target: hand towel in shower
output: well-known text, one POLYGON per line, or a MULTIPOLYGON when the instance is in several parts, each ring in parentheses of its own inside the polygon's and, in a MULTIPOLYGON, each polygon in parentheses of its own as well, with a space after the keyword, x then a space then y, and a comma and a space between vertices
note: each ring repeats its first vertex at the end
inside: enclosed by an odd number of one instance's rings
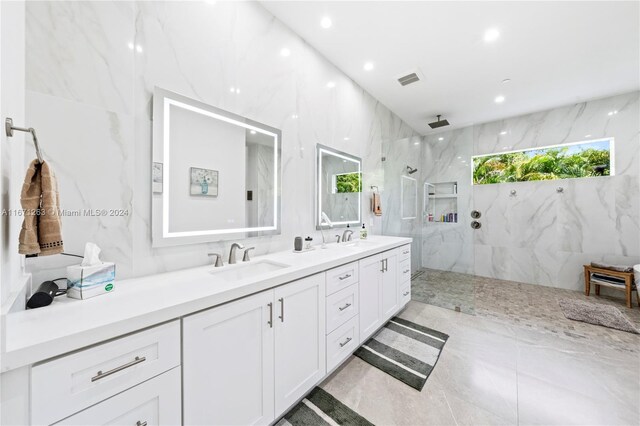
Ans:
POLYGON ((39 164, 38 160, 33 160, 28 168, 23 185, 21 195, 21 204, 24 211, 24 218, 19 238, 19 254, 26 254, 50 255, 63 252, 63 244, 61 228, 61 219, 59 213, 59 196, 57 182, 54 172, 45 161, 39 164))

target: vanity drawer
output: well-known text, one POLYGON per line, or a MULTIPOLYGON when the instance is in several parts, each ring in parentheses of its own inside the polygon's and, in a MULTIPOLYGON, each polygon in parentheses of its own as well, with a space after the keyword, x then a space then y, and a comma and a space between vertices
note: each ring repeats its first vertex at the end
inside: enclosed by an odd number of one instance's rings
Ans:
POLYGON ((98 425, 129 425, 133 426, 140 425, 152 426, 161 425, 181 425, 181 385, 180 368, 176 367, 169 371, 147 381, 63 420, 55 425, 73 426, 98 425))
POLYGON ((344 323, 355 315, 357 315, 359 310, 358 301, 358 284, 356 283, 327 297, 326 304, 326 332, 328 334, 344 323))
POLYGON ((358 262, 353 262, 330 270, 326 272, 326 295, 328 296, 353 284, 358 282, 358 262))
POLYGON ((408 281, 400 285, 399 290, 400 291, 399 296, 400 304, 403 305, 407 304, 411 299, 411 281, 408 281))
POLYGON ((411 259, 409 258, 398 262, 398 283, 403 283, 406 281, 410 281, 411 277, 411 259))
POLYGON ((119 393, 172 368, 180 365, 180 321, 168 323, 39 364, 32 367, 31 382, 32 424, 50 424, 119 393))
POLYGON ((408 244, 398 248, 398 261, 400 262, 411 258, 411 246, 412 245, 408 244))
POLYGON ((326 358, 327 362, 327 372, 329 372, 337 366, 348 357, 351 353, 355 351, 359 344, 359 325, 358 316, 356 315, 350 320, 338 328, 327 336, 326 345, 327 354, 326 358))

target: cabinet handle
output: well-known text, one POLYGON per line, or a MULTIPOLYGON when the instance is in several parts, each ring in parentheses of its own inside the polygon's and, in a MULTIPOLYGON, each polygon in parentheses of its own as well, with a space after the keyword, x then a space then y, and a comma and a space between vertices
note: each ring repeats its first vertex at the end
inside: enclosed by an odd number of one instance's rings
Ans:
POLYGON ((385 268, 384 263, 385 265, 385 259, 382 259, 381 262, 381 272, 385 272, 385 268))
POLYGON ((349 343, 352 339, 350 336, 349 338, 348 338, 343 342, 339 344, 341 348, 342 347, 343 347, 349 343))
POLYGON ((408 254, 411 252, 408 250, 404 251, 403 250, 403 254, 408 254))
POLYGON ((347 303, 345 306, 341 307, 339 307, 339 310, 342 311, 346 309, 351 306, 351 303, 347 303))
POLYGON ((136 426, 147 426, 147 422, 146 421, 140 422, 142 421, 137 421, 136 424, 136 426))
POLYGON ((409 290, 408 292, 407 290, 404 294, 403 292, 403 296, 406 296, 410 294, 409 290))
POLYGON ((91 378, 91 382, 94 382, 108 376, 143 362, 146 361, 146 357, 140 357, 136 356, 134 360, 130 362, 105 372, 99 371, 97 372, 96 376, 91 378))
POLYGON ((281 322, 284 322, 284 298, 279 298, 278 300, 281 304, 281 313, 279 317, 280 320, 281 318, 281 322))
POLYGON ((404 270, 403 273, 405 274, 411 271, 408 269, 406 270, 404 270))
POLYGON ((352 277, 351 276, 351 274, 347 274, 338 278, 340 279, 339 280, 343 281, 342 280, 352 277))
POLYGON ((269 311, 269 318, 268 325, 271 327, 269 328, 273 328, 273 303, 269 302, 271 303, 268 303, 269 311))
POLYGON ((384 261, 384 270, 385 272, 388 271, 388 259, 385 258, 384 261))

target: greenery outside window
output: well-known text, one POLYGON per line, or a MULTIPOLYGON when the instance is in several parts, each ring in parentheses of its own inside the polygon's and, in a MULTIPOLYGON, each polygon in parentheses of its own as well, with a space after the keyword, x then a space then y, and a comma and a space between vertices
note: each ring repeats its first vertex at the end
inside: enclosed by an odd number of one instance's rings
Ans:
POLYGON ((557 145, 538 148, 476 156, 472 157, 473 163, 473 185, 485 184, 563 179, 604 176, 614 176, 614 142, 612 138, 598 140, 557 145))

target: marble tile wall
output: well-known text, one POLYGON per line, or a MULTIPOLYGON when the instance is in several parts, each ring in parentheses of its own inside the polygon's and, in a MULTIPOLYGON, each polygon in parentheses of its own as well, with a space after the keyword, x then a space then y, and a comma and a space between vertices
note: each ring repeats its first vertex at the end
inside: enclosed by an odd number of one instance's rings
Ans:
POLYGON ((603 261, 624 264, 640 264, 640 112, 639 91, 442 133, 424 138, 423 161, 426 181, 458 180, 460 224, 435 226, 427 224, 423 228, 423 266, 529 283, 572 289, 583 288, 582 264, 592 261, 603 261), (471 186, 470 156, 474 155, 594 139, 613 136, 615 143, 615 176, 609 177, 471 186), (471 208, 482 212, 482 228, 473 232, 469 225, 471 208), (563 186, 562 194, 555 190, 563 186))
MULTIPOLYGON (((319 235, 313 226, 315 143, 321 143, 363 158, 364 181, 363 208, 365 222, 373 225, 371 232, 381 233, 381 224, 367 209, 370 185, 383 186, 382 144, 415 136, 414 131, 255 2, 142 2, 36 1, 27 3, 26 56, 26 113, 29 123, 39 129, 45 154, 59 175, 62 208, 71 212, 86 209, 123 209, 129 215, 116 217, 70 216, 63 219, 66 252, 81 253, 87 240, 97 243, 103 250, 104 258, 116 262, 119 279, 207 264, 207 252, 228 249, 228 242, 152 249, 150 228, 151 172, 151 98, 154 85, 165 88, 281 129, 283 133, 282 235, 251 240, 257 255, 291 247, 295 235, 319 235), (292 52, 287 58, 279 54, 284 47, 292 52), (335 89, 327 88, 328 81, 335 81, 335 89)), ((36 283, 76 260, 58 257, 27 260, 36 283)))

